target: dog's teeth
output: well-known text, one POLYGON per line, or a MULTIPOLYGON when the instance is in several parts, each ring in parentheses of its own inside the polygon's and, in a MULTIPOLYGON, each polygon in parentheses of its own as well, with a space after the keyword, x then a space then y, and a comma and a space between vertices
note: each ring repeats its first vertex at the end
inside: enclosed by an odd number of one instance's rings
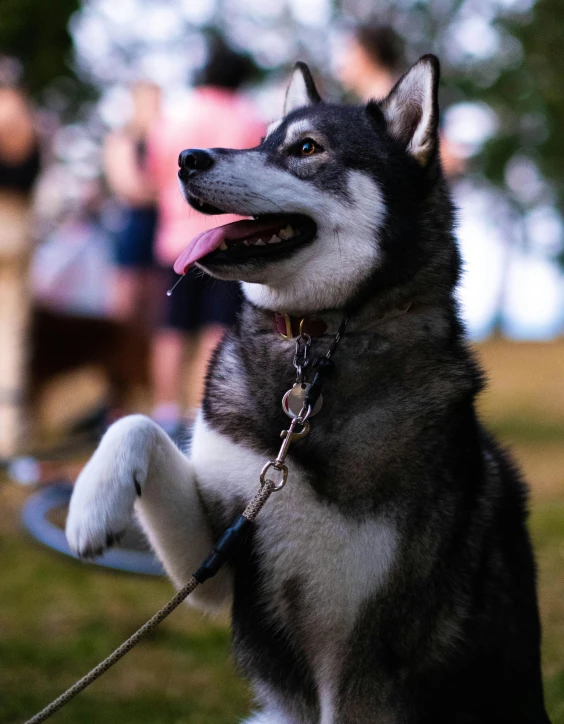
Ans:
POLYGON ((204 201, 202 199, 198 198, 198 203, 200 207, 202 207, 204 203, 204 201))
POLYGON ((252 243, 248 241, 250 240, 244 240, 242 243, 243 245, 248 246, 252 243))
POLYGON ((255 243, 254 241, 254 245, 265 245, 268 243, 259 238, 255 243))
POLYGON ((284 240, 287 240, 291 238, 296 235, 296 233, 291 225, 288 225, 286 228, 282 229, 278 232, 279 237, 284 240))
POLYGON ((277 236, 275 235, 274 234, 268 242, 268 244, 278 243, 282 240, 277 236))
POLYGON ((220 245, 219 250, 224 251, 228 249, 227 245, 224 240, 220 245))

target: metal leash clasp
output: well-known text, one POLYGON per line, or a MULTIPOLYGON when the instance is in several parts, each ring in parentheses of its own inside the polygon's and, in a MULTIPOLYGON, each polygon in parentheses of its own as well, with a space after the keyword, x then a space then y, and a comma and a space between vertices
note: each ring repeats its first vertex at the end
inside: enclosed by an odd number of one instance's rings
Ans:
POLYGON ((302 331, 303 319, 300 328, 300 334, 296 339, 295 348, 295 352, 293 360, 293 365, 296 371, 296 383, 299 384, 303 382, 304 369, 308 366, 310 361, 308 357, 309 352, 309 348, 311 345, 311 337, 302 331))
POLYGON ((276 459, 268 461, 263 468, 260 475, 260 481, 263 486, 268 482, 274 486, 273 491, 281 490, 287 482, 288 474, 288 468, 285 462, 290 445, 294 442, 303 438, 309 433, 310 425, 308 418, 311 413, 311 406, 304 406, 299 416, 293 418, 288 430, 282 430, 281 435, 283 441, 276 459), (282 476, 278 483, 266 477, 267 473, 271 468, 282 474, 282 476), (295 430, 299 425, 301 429, 295 430))

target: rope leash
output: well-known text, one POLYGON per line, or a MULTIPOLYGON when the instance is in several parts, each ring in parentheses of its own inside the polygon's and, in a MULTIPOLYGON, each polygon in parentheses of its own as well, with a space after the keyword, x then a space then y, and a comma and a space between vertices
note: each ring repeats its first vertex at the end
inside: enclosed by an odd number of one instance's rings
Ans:
MULTIPOLYGON (((213 575, 201 576, 202 580, 198 580, 195 573, 189 580, 187 584, 177 592, 175 596, 130 637, 125 641, 98 665, 32 718, 26 721, 25 724, 39 724, 49 718, 107 671, 122 658, 165 619, 205 580, 213 575)), ((260 489, 250 502, 242 515, 250 526, 276 487, 273 482, 268 481, 260 489)), ((217 549, 219 543, 214 548, 214 553, 217 549)), ((204 564, 198 569, 202 569, 204 564)), ((212 553, 206 561, 211 557, 212 553)))
POLYGON ((160 623, 189 596, 199 584, 197 580, 192 576, 187 584, 162 608, 137 631, 111 654, 87 674, 66 691, 24 724, 38 724, 45 721, 86 688, 116 663, 137 644, 140 640, 160 623))
POLYGON ((261 486, 242 513, 213 546, 211 551, 183 588, 139 629, 99 664, 62 694, 24 724, 39 724, 49 718, 112 667, 165 619, 202 583, 215 575, 229 559, 250 528, 272 493, 281 490, 287 481, 288 469, 285 461, 290 445, 306 436, 311 428, 308 418, 319 411, 315 404, 321 399, 321 380, 332 368, 332 357, 344 333, 348 320, 345 316, 331 346, 324 359, 311 366, 316 368, 313 383, 303 384, 303 371, 308 366, 307 351, 312 339, 302 332, 297 339, 294 366, 297 372, 296 388, 299 381, 301 406, 300 412, 296 415, 285 410, 292 419, 289 428, 281 433, 283 441, 276 459, 268 461, 260 473, 261 486), (283 477, 277 483, 266 476, 271 468, 275 470, 283 477))

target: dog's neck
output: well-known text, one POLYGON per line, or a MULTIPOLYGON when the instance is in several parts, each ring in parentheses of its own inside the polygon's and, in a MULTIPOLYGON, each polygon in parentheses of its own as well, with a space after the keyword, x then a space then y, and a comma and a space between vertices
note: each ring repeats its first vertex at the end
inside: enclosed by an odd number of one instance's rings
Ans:
POLYGON ((443 252, 428 260, 415 276, 388 286, 381 286, 379 274, 363 285, 354 296, 341 305, 323 309, 292 303, 287 307, 273 305, 271 300, 260 300, 256 302, 246 294, 249 310, 253 310, 249 319, 253 328, 265 332, 276 333, 275 312, 282 316, 289 315, 292 319, 292 337, 284 334, 284 338, 294 338, 302 319, 320 319, 326 327, 322 336, 335 336, 345 314, 349 314, 350 320, 347 326, 347 337, 358 334, 367 335, 375 334, 395 339, 394 344, 402 345, 419 336, 416 327, 427 328, 434 337, 443 338, 448 335, 457 313, 453 290, 457 274, 452 274, 445 284, 444 268, 450 254, 448 246, 443 252))
POLYGON ((339 328, 345 315, 351 316, 347 329, 347 334, 369 334, 377 329, 381 330, 389 324, 422 308, 410 300, 399 300, 395 303, 383 303, 379 300, 371 300, 361 305, 353 306, 349 309, 330 309, 298 315, 289 315, 283 312, 273 312, 269 310, 261 309, 249 303, 249 308, 253 310, 253 320, 262 332, 272 332, 284 339, 290 339, 298 337, 301 329, 311 337, 334 336, 339 328))

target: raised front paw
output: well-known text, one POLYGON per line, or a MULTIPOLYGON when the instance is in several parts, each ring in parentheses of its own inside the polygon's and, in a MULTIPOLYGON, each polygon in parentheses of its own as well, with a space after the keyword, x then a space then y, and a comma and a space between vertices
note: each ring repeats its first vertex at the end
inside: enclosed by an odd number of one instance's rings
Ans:
POLYGON ((133 415, 121 419, 109 428, 96 451, 78 477, 72 494, 66 526, 66 534, 69 545, 76 555, 86 558, 97 556, 119 539, 130 521, 136 496, 141 496, 147 476, 151 450, 160 431, 153 421, 142 415, 133 415))

